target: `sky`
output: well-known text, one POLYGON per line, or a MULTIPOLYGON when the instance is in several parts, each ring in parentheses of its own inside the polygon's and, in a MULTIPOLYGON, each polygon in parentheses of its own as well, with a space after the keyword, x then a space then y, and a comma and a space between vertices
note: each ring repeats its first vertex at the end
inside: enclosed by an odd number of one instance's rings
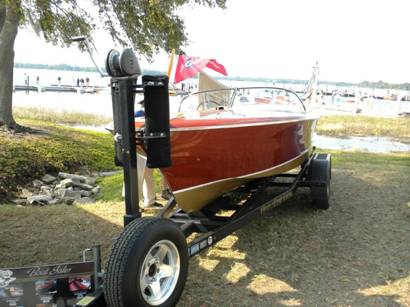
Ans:
MULTIPOLYGON (((195 6, 182 9, 179 14, 184 18, 190 44, 183 49, 187 55, 214 58, 226 67, 229 76, 258 77, 300 79, 310 79, 313 64, 318 60, 320 68, 319 80, 357 82, 365 80, 374 81, 381 80, 394 83, 410 82, 410 0, 309 0, 288 0, 284 1, 262 0, 227 0, 227 10, 212 9, 195 6)), ((47 44, 35 35, 32 31, 21 29, 16 39, 15 48, 15 62, 56 64, 61 63, 82 66, 93 66, 88 56, 74 48, 65 49, 47 44)), ((99 54, 97 58, 102 66, 107 52, 116 46, 104 32, 98 31, 95 35, 95 41, 99 54)), ((141 58, 141 66, 146 69, 167 70, 169 56, 161 52, 151 65, 141 58)))

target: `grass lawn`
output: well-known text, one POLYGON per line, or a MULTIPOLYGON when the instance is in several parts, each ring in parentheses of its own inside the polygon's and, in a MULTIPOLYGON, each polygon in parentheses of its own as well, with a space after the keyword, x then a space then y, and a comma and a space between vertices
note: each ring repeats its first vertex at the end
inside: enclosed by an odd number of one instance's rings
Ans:
POLYGON ((73 125, 91 125, 96 126, 101 125, 105 125, 111 122, 113 120, 109 117, 99 115, 81 112, 69 111, 61 111, 49 109, 38 107, 13 107, 13 116, 18 120, 34 120, 45 121, 51 123, 73 125))
MULTIPOLYGON (((189 277, 179 306, 406 306, 410 306, 410 261, 409 254, 410 238, 408 234, 410 219, 410 187, 407 182, 410 175, 410 156, 405 154, 382 155, 333 151, 333 175, 331 207, 328 211, 316 211, 309 208, 309 191, 301 189, 293 200, 273 210, 271 216, 257 220, 227 237, 212 248, 190 259, 189 277)), ((8 267, 79 260, 82 249, 101 243, 105 260, 112 241, 121 231, 124 206, 120 200, 121 174, 102 179, 102 199, 95 205, 31 207, 0 206, 1 221, 0 226, 0 267, 8 267)))
POLYGON ((354 136, 367 136, 390 137, 399 140, 403 142, 410 143, 410 118, 384 118, 356 115, 336 115, 334 116, 322 116, 319 121, 316 130, 317 134, 339 137, 354 136))

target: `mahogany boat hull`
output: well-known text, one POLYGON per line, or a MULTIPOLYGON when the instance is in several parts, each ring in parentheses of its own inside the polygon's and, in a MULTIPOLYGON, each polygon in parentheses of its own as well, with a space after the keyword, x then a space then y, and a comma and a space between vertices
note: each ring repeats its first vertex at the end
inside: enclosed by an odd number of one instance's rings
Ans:
POLYGON ((213 200, 251 180, 285 172, 297 167, 307 159, 312 147, 312 135, 317 119, 317 117, 295 116, 287 117, 245 118, 223 119, 171 119, 171 151, 172 167, 161 169, 174 195, 178 206, 187 212, 199 211, 213 200))

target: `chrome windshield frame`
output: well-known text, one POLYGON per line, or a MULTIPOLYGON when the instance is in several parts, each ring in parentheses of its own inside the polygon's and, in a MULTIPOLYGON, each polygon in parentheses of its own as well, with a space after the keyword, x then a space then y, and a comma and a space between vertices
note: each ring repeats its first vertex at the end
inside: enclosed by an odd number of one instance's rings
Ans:
POLYGON ((295 91, 288 89, 287 89, 280 87, 273 87, 265 86, 257 87, 253 86, 255 87, 238 87, 219 89, 214 89, 196 92, 190 94, 183 97, 180 102, 178 110, 178 112, 181 112, 182 105, 184 101, 191 97, 195 95, 210 93, 215 92, 228 91, 232 91, 232 94, 230 98, 229 107, 232 108, 234 100, 235 100, 237 93, 241 90, 263 89, 278 90, 282 90, 288 92, 289 92, 295 95, 302 106, 304 112, 308 112, 305 105, 300 97, 295 91))

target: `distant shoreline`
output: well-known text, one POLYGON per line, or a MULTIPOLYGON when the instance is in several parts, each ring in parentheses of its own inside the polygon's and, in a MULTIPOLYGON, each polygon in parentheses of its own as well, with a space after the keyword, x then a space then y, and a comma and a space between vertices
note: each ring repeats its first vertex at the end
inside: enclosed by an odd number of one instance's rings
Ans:
MULTIPOLYGON (((319 80, 318 85, 325 85, 343 87, 356 87, 380 89, 399 90, 405 90, 410 91, 410 83, 402 83, 398 84, 385 82, 380 80, 376 82, 364 81, 358 83, 319 80)), ((67 64, 55 64, 51 65, 47 64, 21 63, 15 63, 14 68, 39 69, 45 69, 63 71, 73 71, 99 73, 95 67, 87 67, 75 66, 67 64)), ((285 84, 307 84, 308 80, 288 79, 277 79, 258 77, 244 77, 238 76, 228 77, 212 76, 218 80, 239 81, 272 83, 285 84)), ((143 74, 163 75, 167 72, 152 70, 143 70, 143 74)), ((105 71, 105 67, 101 67, 101 71, 105 71)))
POLYGON ((15 63, 14 68, 36 69, 60 70, 61 71, 71 71, 92 72, 98 72, 96 68, 94 67, 86 67, 74 66, 66 64, 54 64, 56 65, 42 64, 22 63, 15 63))

